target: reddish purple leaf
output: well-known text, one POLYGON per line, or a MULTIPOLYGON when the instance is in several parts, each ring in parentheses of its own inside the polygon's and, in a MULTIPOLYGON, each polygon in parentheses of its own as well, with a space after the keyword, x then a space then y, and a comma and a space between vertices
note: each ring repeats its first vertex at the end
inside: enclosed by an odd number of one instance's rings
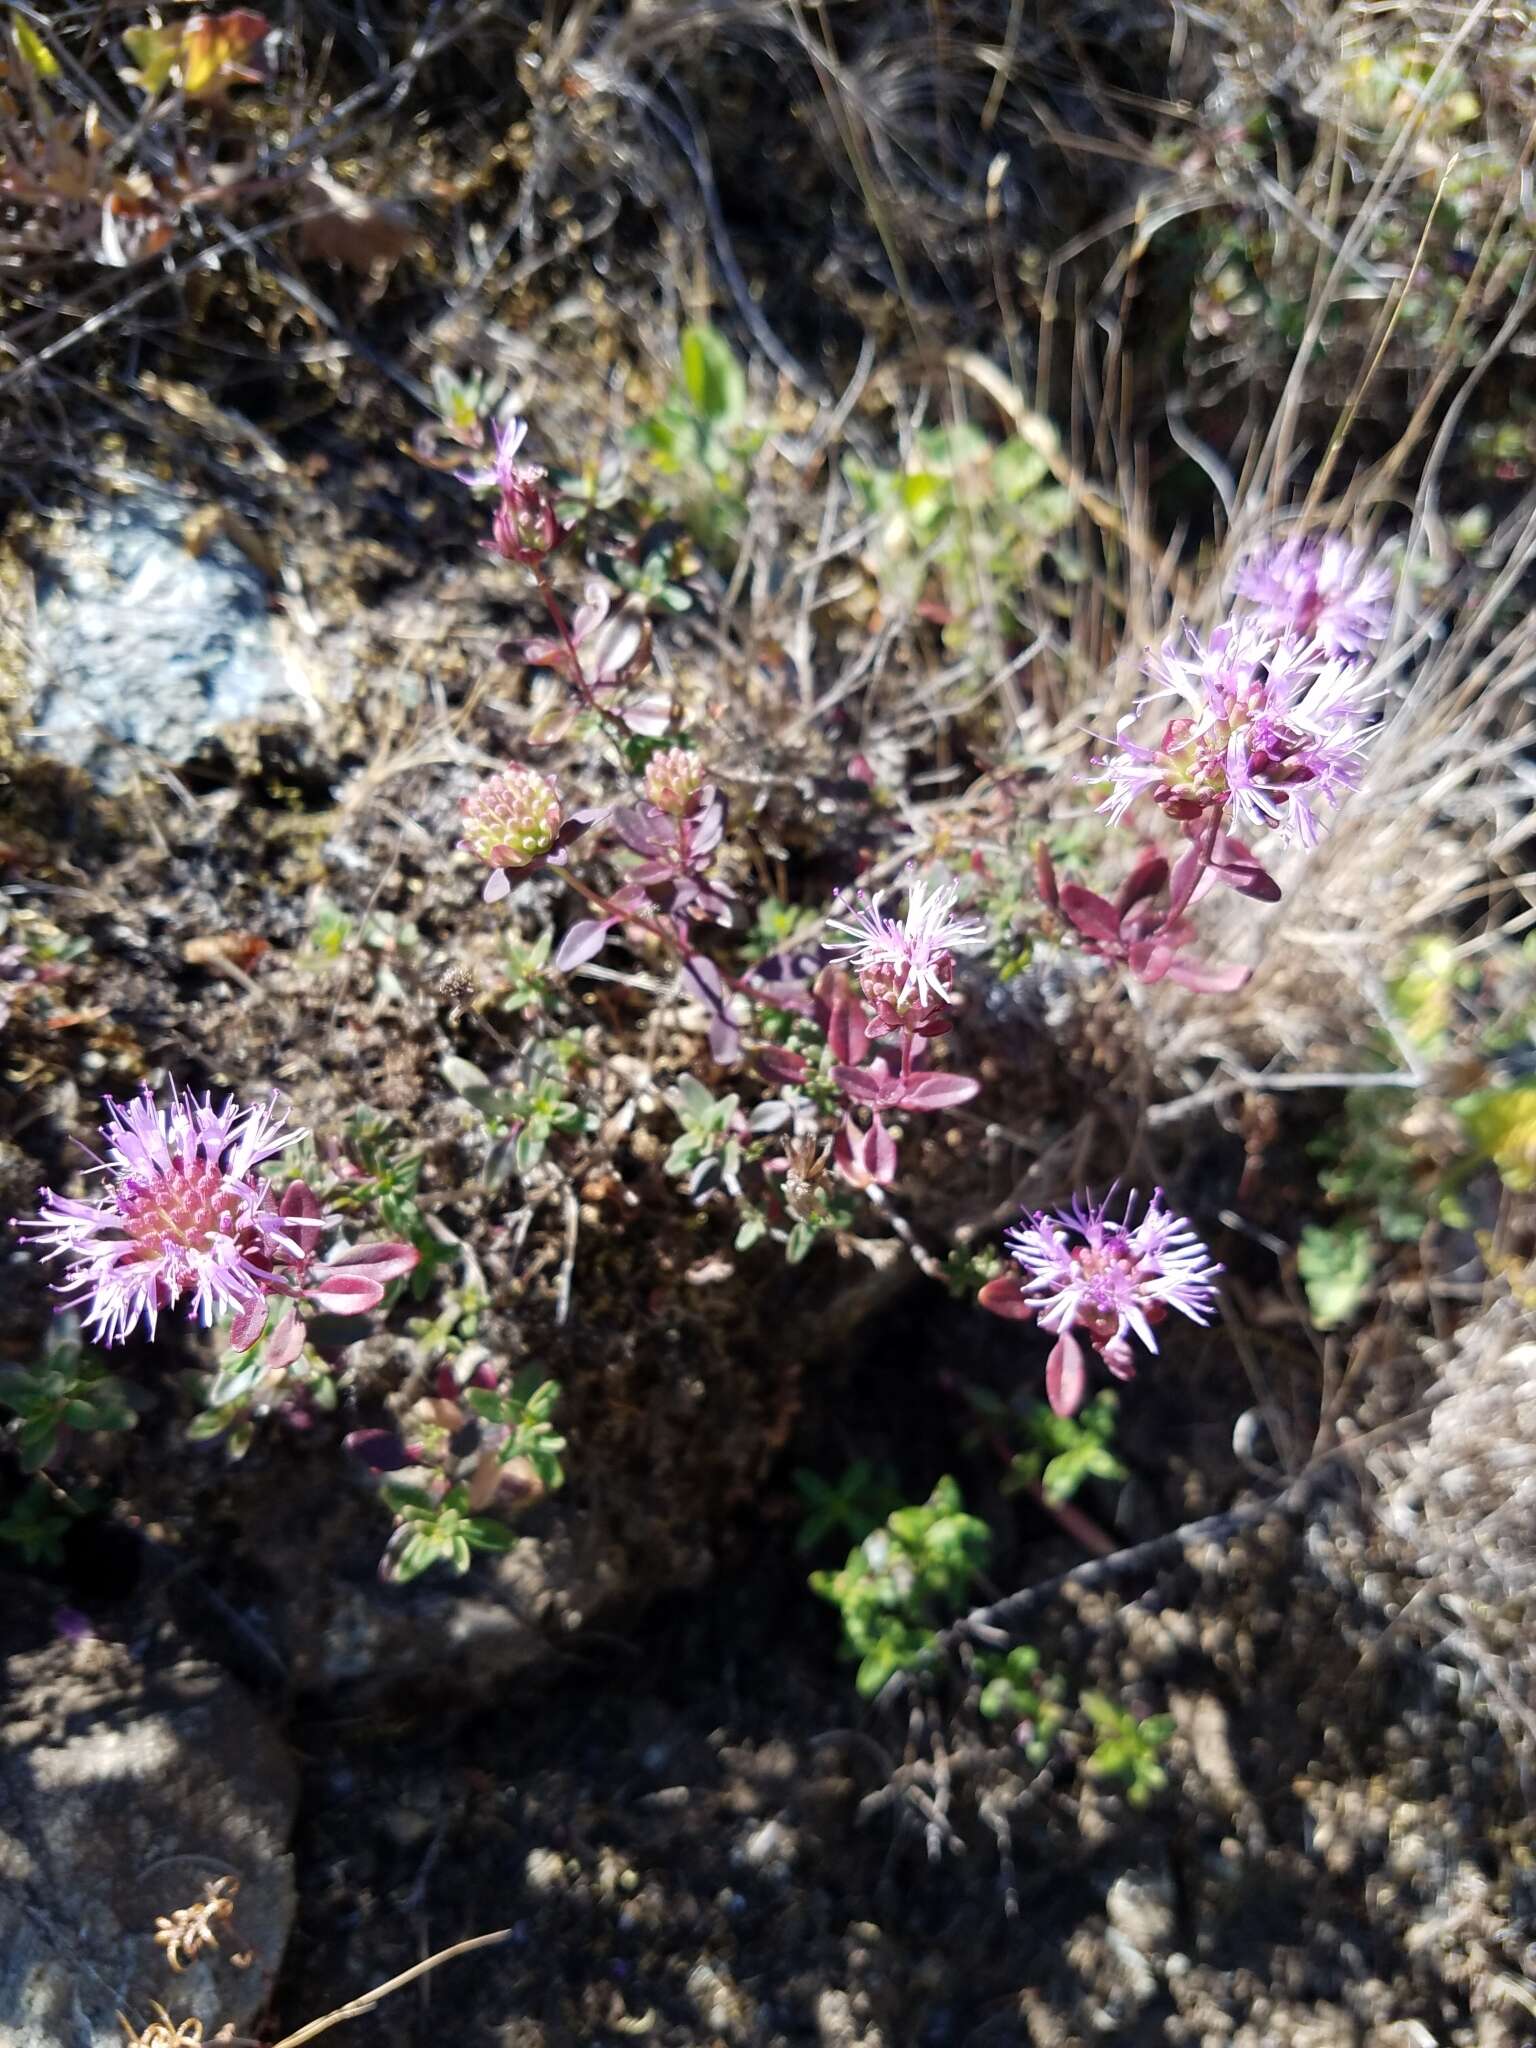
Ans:
POLYGON ((1180 956, 1167 967, 1166 979, 1199 993, 1232 993, 1244 986, 1251 977, 1252 968, 1235 964, 1221 965, 1202 963, 1180 956))
POLYGON ((266 1359, 269 1367, 277 1371, 284 1370, 298 1358, 304 1347, 306 1336, 305 1325, 295 1306, 289 1303, 274 1329, 267 1346, 266 1359))
POLYGON ((846 1112, 834 1143, 834 1162, 843 1178, 857 1189, 889 1185, 896 1179, 897 1149, 893 1136, 876 1112, 869 1131, 861 1130, 846 1112))
POLYGON ((265 1296, 259 1296, 235 1315, 229 1334, 230 1349, 240 1354, 253 1347, 260 1337, 265 1327, 269 1304, 265 1296))
POLYGON ((888 1186, 895 1180, 898 1166, 898 1151, 894 1136, 876 1112, 867 1138, 865 1151, 866 1161, 872 1179, 877 1185, 888 1186))
POLYGON ((1036 1312, 1036 1305, 1023 1293, 1024 1283, 1023 1276, 1015 1271, 997 1275, 982 1287, 977 1298, 980 1306, 1001 1318, 1024 1321, 1030 1320, 1036 1312))
POLYGON ((1082 1350, 1074 1336, 1068 1330, 1059 1336, 1048 1358, 1046 1370, 1046 1385, 1049 1404, 1057 1415, 1070 1416, 1081 1406, 1086 1393, 1087 1378, 1082 1350))
POLYGON ((867 1056, 870 1044, 867 1015, 847 971, 835 966, 827 966, 817 976, 813 991, 819 1008, 829 1047, 835 1060, 843 1064, 859 1066, 867 1056))
POLYGON ((642 807, 619 807, 612 814, 612 822, 620 837, 636 853, 653 859, 666 853, 675 838, 675 825, 653 805, 642 807))
POLYGON ((725 801, 715 792, 711 792, 694 818, 688 821, 686 826, 690 856, 697 857, 713 851, 720 844, 723 837, 726 815, 725 801))
POLYGON ((852 1101, 875 1107, 897 1101, 901 1091, 899 1082, 882 1061, 876 1061, 868 1068, 861 1069, 843 1065, 833 1066, 832 1079, 843 1095, 852 1101))
POLYGON ((1132 944, 1127 953, 1127 961, 1134 975, 1144 983, 1154 984, 1165 978, 1176 957, 1171 946, 1157 940, 1141 940, 1132 944))
POLYGON ((554 964, 558 971, 569 973, 594 958, 601 952, 616 921, 612 919, 591 919, 579 921, 571 926, 563 938, 555 956, 554 964))
POLYGON ((399 1241, 366 1243, 346 1248, 331 1255, 327 1263, 327 1271, 366 1267, 371 1278, 385 1283, 404 1276, 414 1270, 419 1262, 420 1253, 414 1246, 399 1241))
POLYGON ((1169 881, 1169 868, 1166 859, 1154 849, 1148 848, 1140 857, 1125 879, 1118 893, 1114 907, 1118 915, 1117 922, 1123 920, 1127 912, 1138 903, 1159 893, 1169 881))
POLYGON ((381 1283, 363 1274, 324 1272, 316 1277, 309 1290, 310 1299, 323 1309, 342 1315, 367 1314, 382 1302, 385 1290, 381 1283))
POLYGON ((980 1081, 973 1077, 954 1073, 919 1073, 911 1076, 901 1085, 898 1100, 901 1107, 925 1111, 956 1107, 972 1099, 980 1091, 980 1081))
POLYGON ((1234 838, 1221 833, 1218 837, 1213 853, 1211 865, 1219 881, 1235 891, 1256 900, 1267 902, 1280 901, 1282 893, 1279 885, 1247 847, 1234 838))
POLYGON ((759 1052, 756 1057, 756 1064, 765 1077, 778 1082, 793 1084, 803 1079, 809 1071, 809 1063, 803 1055, 785 1048, 769 1047, 759 1052))
POLYGON ((730 1013, 724 984, 718 968, 704 955, 690 954, 682 964, 681 979, 686 989, 706 1006, 710 1012, 709 1041, 712 1056, 720 1065, 730 1065, 740 1057, 741 1033, 730 1013))
POLYGON ((302 1259, 312 1256, 324 1231, 323 1215, 319 1202, 311 1189, 301 1180, 296 1180, 285 1188, 279 1202, 279 1212, 285 1221, 283 1233, 297 1248, 302 1259))
POLYGON ((1071 924, 1086 937, 1112 942, 1119 937, 1120 920, 1114 908, 1106 899, 1078 884, 1066 882, 1059 890, 1060 908, 1071 924))
POLYGON ((507 872, 504 868, 498 867, 493 869, 482 890, 482 899, 487 903, 494 903, 506 897, 510 893, 511 883, 507 872))

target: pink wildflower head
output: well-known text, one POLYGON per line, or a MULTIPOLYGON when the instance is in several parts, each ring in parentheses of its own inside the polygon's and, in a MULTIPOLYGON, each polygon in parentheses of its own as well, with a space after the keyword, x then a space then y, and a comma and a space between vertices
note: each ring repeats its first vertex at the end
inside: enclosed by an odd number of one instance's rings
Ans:
POLYGON ((521 460, 521 449, 527 433, 527 423, 515 417, 494 426, 495 458, 489 466, 458 472, 457 479, 476 489, 495 487, 501 496, 493 520, 492 538, 481 546, 507 560, 536 568, 564 536, 542 467, 521 460))
POLYGON ((85 1306, 84 1327, 106 1345, 120 1342, 141 1319, 153 1336, 159 1312, 187 1298, 205 1326, 223 1313, 249 1313, 286 1288, 275 1278, 274 1266, 304 1259, 308 1247, 289 1238, 289 1224, 259 1166, 305 1134, 285 1129, 286 1111, 277 1098, 242 1109, 229 1097, 220 1109, 172 1086, 168 1107, 159 1107, 147 1086, 127 1105, 106 1097, 104 1191, 88 1202, 41 1191, 42 1214, 17 1221, 18 1230, 44 1248, 43 1258, 68 1260, 59 1289, 68 1307, 85 1306))
POLYGON ((1321 837, 1329 810, 1357 786, 1377 692, 1363 667, 1348 660, 1321 658, 1316 649, 1294 638, 1279 638, 1260 619, 1244 619, 1217 628, 1204 643, 1190 628, 1182 641, 1171 640, 1148 661, 1148 673, 1162 687, 1120 721, 1111 751, 1094 762, 1112 783, 1102 808, 1118 822, 1141 795, 1150 795, 1170 817, 1189 822, 1221 810, 1234 831, 1278 830, 1284 838, 1312 846, 1321 837), (1155 744, 1137 742, 1129 731, 1151 704, 1171 698, 1179 706, 1155 744))
POLYGON ((858 908, 849 916, 829 919, 829 928, 847 936, 824 947, 833 957, 843 959, 858 975, 861 993, 870 1012, 869 1034, 878 1038, 898 1032, 935 1037, 950 1029, 949 1008, 953 1001, 954 953, 974 950, 986 942, 986 928, 978 921, 957 917, 953 911, 959 883, 949 880, 939 884, 910 883, 906 913, 899 921, 882 912, 883 893, 860 898, 858 908))
POLYGON ((520 461, 520 452, 528 431, 527 422, 515 416, 504 421, 495 421, 492 428, 495 452, 493 463, 487 466, 455 472, 457 480, 476 489, 495 487, 504 494, 520 486, 531 485, 542 480, 546 473, 540 466, 520 461))
POLYGON ((555 783, 528 767, 514 765, 489 778, 462 801, 464 832, 458 846, 493 868, 485 887, 485 900, 494 901, 510 892, 507 870, 534 867, 558 855, 565 816, 555 783))
POLYGON ((1048 1393, 1058 1412, 1073 1413, 1086 1386, 1081 1354, 1072 1332, 1080 1329, 1116 1377, 1133 1377, 1132 1334, 1154 1353, 1158 1350, 1155 1328, 1172 1308, 1201 1325, 1208 1322, 1216 1306, 1215 1278, 1221 1271, 1187 1220, 1164 1208, 1162 1190, 1155 1189, 1139 1222, 1133 1222, 1137 1198, 1131 1190, 1120 1221, 1108 1218, 1109 1197, 1097 1204, 1085 1195, 1055 1213, 1040 1212, 1006 1234, 1005 1242, 1024 1276, 1017 1286, 1021 1303, 1033 1305, 1041 1326, 1059 1337, 1047 1369, 1048 1393))
POLYGON ((1237 592, 1258 607, 1256 618, 1275 635, 1292 637, 1317 647, 1326 657, 1361 657, 1385 637, 1390 623, 1393 582, 1390 572, 1337 535, 1318 540, 1294 538, 1276 545, 1247 561, 1238 577, 1237 592))
POLYGON ((705 786, 706 779, 702 763, 697 755, 681 747, 669 747, 654 753, 646 764, 644 783, 646 799, 667 815, 680 818, 688 813, 705 786))

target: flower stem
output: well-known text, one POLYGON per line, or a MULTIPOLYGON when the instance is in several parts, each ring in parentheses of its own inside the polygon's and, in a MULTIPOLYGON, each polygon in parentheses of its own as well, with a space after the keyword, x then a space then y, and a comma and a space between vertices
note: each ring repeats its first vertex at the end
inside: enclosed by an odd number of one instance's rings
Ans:
POLYGON ((1170 902, 1161 922, 1161 934, 1167 936, 1192 899, 1195 890, 1211 863, 1224 814, 1221 805, 1212 807, 1209 822, 1197 843, 1198 857, 1192 865, 1188 877, 1181 885, 1170 902))
POLYGON ((564 648, 570 665, 572 683, 584 707, 598 719, 619 751, 620 761, 624 765, 629 730, 625 722, 606 709, 598 700, 595 692, 585 676, 576 642, 547 572, 541 562, 532 571, 541 597, 564 648))

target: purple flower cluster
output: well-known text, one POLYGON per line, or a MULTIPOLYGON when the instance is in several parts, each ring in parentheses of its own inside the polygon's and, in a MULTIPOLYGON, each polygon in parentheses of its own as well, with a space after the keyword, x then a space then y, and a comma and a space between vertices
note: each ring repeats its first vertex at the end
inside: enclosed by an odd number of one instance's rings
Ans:
POLYGON ((1237 588, 1256 608, 1215 629, 1205 641, 1189 627, 1148 660, 1148 674, 1158 687, 1119 723, 1112 750, 1096 762, 1112 785, 1102 808, 1118 822, 1143 795, 1186 826, 1213 819, 1238 831, 1275 830, 1284 841, 1313 846, 1322 836, 1332 810, 1357 786, 1379 694, 1366 657, 1389 623, 1390 577, 1336 538, 1321 543, 1291 540, 1245 566, 1237 588), (1131 733, 1151 705, 1172 699, 1176 707, 1156 741, 1138 741, 1131 733))
POLYGON ((1238 575, 1237 592, 1256 607, 1253 617, 1273 635, 1315 645, 1328 658, 1361 658, 1386 636, 1390 624, 1393 587, 1391 572, 1337 535, 1319 541, 1292 538, 1251 559, 1238 575))
POLYGON ((104 1190, 91 1202, 41 1191, 42 1215, 16 1221, 16 1228, 45 1249, 43 1257, 69 1261, 60 1289, 67 1307, 89 1304, 83 1327, 108 1345, 121 1341, 141 1319, 153 1336, 160 1311, 188 1298, 202 1324, 266 1301, 277 1263, 302 1256, 304 1247, 291 1238, 272 1185, 257 1169, 305 1133, 285 1128, 287 1112, 276 1099, 239 1110, 231 1097, 219 1108, 171 1085, 169 1107, 159 1107, 148 1088, 127 1104, 106 1098, 104 1190))
POLYGON ((335 1251, 319 1266, 315 1257, 325 1226, 318 1201, 302 1180, 293 1181, 279 1194, 259 1168, 306 1133, 286 1128, 287 1111, 278 1098, 240 1109, 231 1096, 220 1108, 172 1085, 162 1108, 146 1085, 129 1104, 105 1098, 103 1189, 92 1201, 41 1192, 42 1214, 14 1221, 19 1231, 43 1249, 42 1257, 68 1261, 58 1288, 65 1307, 84 1307, 83 1327, 107 1346, 123 1341, 141 1321, 153 1337, 160 1312, 186 1300, 204 1326, 231 1315, 231 1344, 246 1351, 260 1339, 274 1297, 288 1304, 266 1356, 271 1368, 292 1362, 304 1345, 304 1330, 295 1305, 300 1298, 341 1315, 363 1315, 382 1302, 388 1282, 414 1269, 418 1255, 410 1245, 373 1243, 335 1251))
POLYGON ((829 919, 829 928, 846 936, 824 947, 833 958, 845 961, 858 976, 862 995, 871 1012, 870 1031, 875 1038, 901 1033, 929 1037, 943 1035, 950 1027, 949 1011, 953 1001, 954 953, 974 950, 987 939, 981 922, 956 916, 954 908, 959 885, 952 879, 931 886, 918 879, 909 886, 906 912, 899 921, 883 912, 884 892, 863 899, 850 915, 829 919))
POLYGON ((499 494, 491 539, 480 543, 484 548, 506 560, 537 569, 565 535, 546 484, 544 468, 521 459, 521 450, 527 434, 527 422, 513 417, 494 426, 495 458, 490 466, 456 473, 458 480, 476 489, 495 487, 499 494))
POLYGON ((1155 1189, 1139 1221, 1134 1220, 1138 1197, 1132 1189, 1118 1221, 1107 1215, 1113 1193, 1097 1204, 1084 1194, 1056 1212, 1038 1212, 1006 1234, 1005 1241, 1022 1275, 1006 1275, 982 1289, 982 1305, 1014 1319, 1034 1318, 1057 1338, 1047 1363, 1047 1392, 1052 1408, 1065 1415, 1075 1412, 1086 1392, 1086 1364, 1075 1333, 1080 1331, 1116 1378, 1133 1377, 1132 1335, 1154 1354, 1158 1348, 1156 1328, 1172 1309, 1203 1326, 1217 1307, 1215 1281, 1221 1270, 1187 1220, 1165 1207, 1162 1189, 1155 1189))

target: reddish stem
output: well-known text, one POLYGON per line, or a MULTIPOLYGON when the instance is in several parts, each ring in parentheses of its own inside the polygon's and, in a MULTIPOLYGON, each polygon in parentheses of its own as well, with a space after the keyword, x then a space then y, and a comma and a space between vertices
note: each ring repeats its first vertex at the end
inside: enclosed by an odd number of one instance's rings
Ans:
POLYGON ((1160 935, 1167 936, 1190 902, 1195 890, 1211 863, 1223 816, 1223 808, 1217 804, 1212 809, 1209 823, 1198 843, 1198 858, 1192 865, 1188 878, 1171 899, 1160 925, 1160 935))
POLYGON ((547 572, 542 563, 533 568, 536 584, 571 666, 571 680, 585 708, 600 720, 619 749, 622 763, 629 730, 624 721, 608 711, 598 700, 592 687, 585 677, 576 643, 547 572))

